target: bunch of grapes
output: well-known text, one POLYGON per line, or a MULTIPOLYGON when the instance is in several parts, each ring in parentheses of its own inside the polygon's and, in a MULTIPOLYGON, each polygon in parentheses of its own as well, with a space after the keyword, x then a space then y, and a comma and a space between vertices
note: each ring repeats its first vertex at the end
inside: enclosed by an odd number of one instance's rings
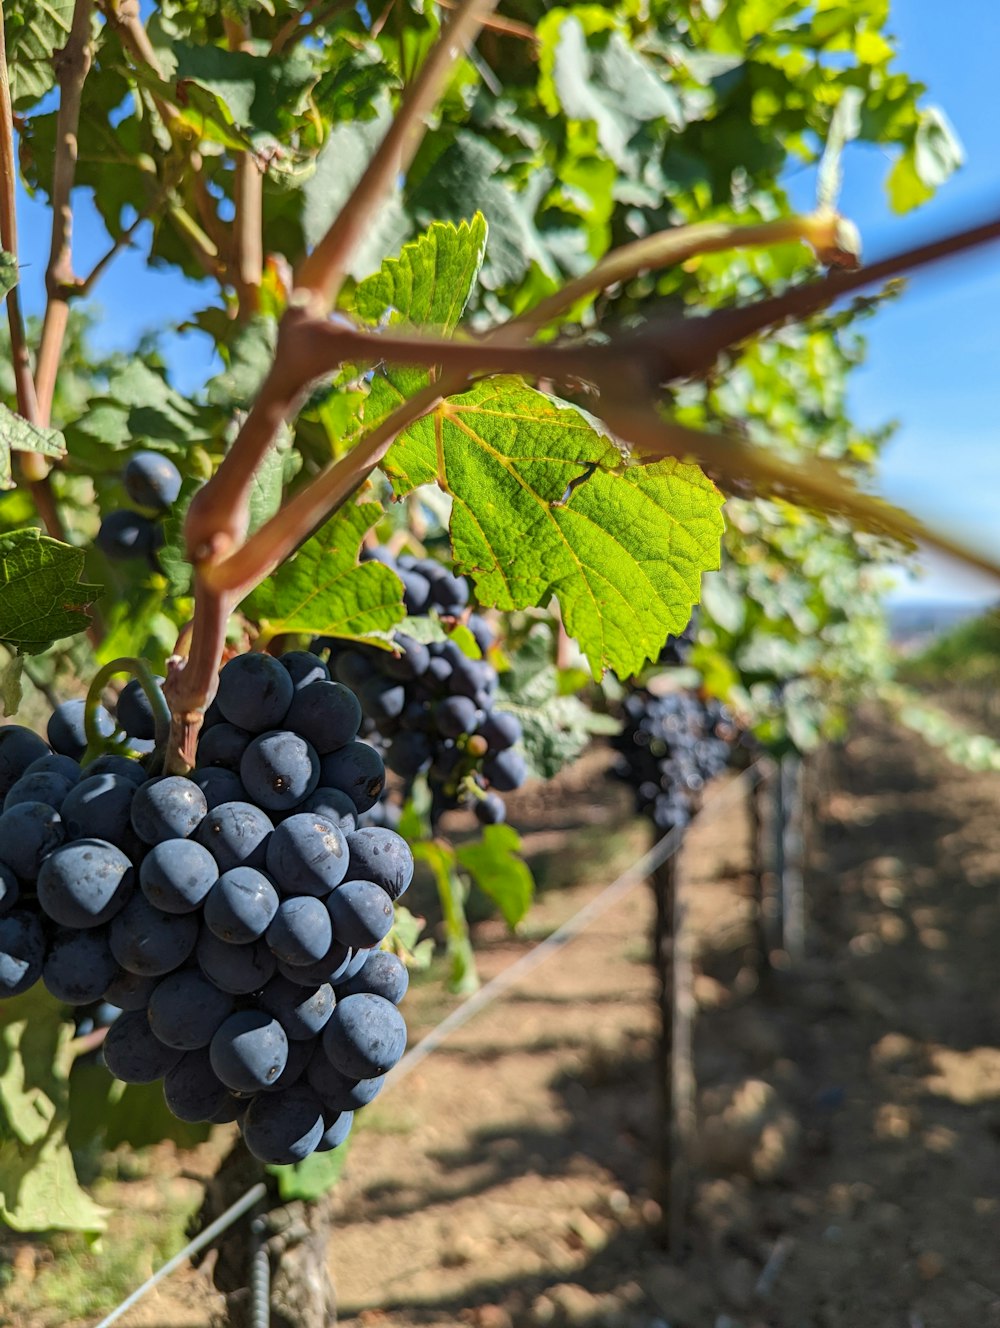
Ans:
POLYGON ((163 543, 162 519, 176 502, 181 486, 181 474, 168 458, 154 451, 142 451, 131 457, 122 474, 122 481, 128 496, 139 510, 117 509, 104 515, 96 540, 97 547, 113 562, 137 558, 152 560, 163 543))
MULTIPOLYGON (((175 1115, 187 1121, 238 1122, 251 1153, 270 1164, 292 1163, 344 1141, 356 1111, 371 1101, 405 1048, 406 1026, 397 1008, 409 981, 397 955, 380 948, 393 923, 394 902, 411 883, 414 860, 404 840, 390 830, 357 825, 382 792, 385 771, 378 751, 357 738, 363 711, 353 692, 328 678, 322 662, 303 652, 277 659, 260 653, 235 657, 223 668, 191 777, 148 777, 140 761, 110 753, 81 768, 82 721, 75 702, 57 709, 48 728, 49 743, 18 725, 0 728, 0 996, 16 996, 40 980, 57 999, 78 1007, 104 1001, 120 1010, 103 1043, 107 1067, 124 1082, 162 1082, 166 1102, 175 1115)), ((120 724, 136 726, 124 696, 118 704, 120 724)))
POLYGON ((613 742, 619 754, 617 773, 633 787, 638 812, 651 818, 658 829, 664 832, 687 825, 698 808, 705 785, 727 767, 737 732, 732 713, 723 703, 680 690, 656 697, 644 688, 632 692, 625 698, 622 730, 613 742))
MULTIPOLYGON (((367 736, 383 745, 385 763, 409 788, 417 777, 426 774, 432 795, 431 818, 435 823, 446 810, 470 805, 481 824, 497 824, 507 817, 501 794, 519 788, 528 774, 525 760, 516 747, 523 733, 517 717, 495 708, 498 674, 486 656, 495 639, 486 620, 473 613, 466 623, 484 657, 470 659, 451 638, 423 643, 404 633, 395 634, 395 652, 323 638, 314 642, 314 650, 328 650, 332 674, 360 697, 370 721, 367 736)), ((410 618, 435 610, 447 623, 466 611, 470 595, 468 583, 432 560, 403 555, 397 559, 381 548, 368 555, 393 568, 404 584, 404 601, 410 618)))

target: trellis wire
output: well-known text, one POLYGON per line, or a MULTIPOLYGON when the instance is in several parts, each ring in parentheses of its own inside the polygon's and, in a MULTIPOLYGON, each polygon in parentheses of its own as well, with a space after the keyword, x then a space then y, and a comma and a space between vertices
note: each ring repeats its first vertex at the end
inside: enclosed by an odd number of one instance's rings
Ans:
POLYGON ((240 1198, 132 1293, 95 1327, 106 1328, 116 1321, 161 1281, 174 1271, 193 1254, 197 1253, 259 1202, 267 1196, 267 1185, 259 1181, 240 1198))
MULTIPOLYGON (((639 859, 533 949, 498 974, 431 1030, 389 1073, 384 1091, 398 1084, 449 1037, 478 1013, 534 970, 628 894, 679 849, 688 827, 674 827, 639 859)), ((267 1186, 261 1181, 250 1188, 247 1192, 131 1294, 94 1328, 108 1328, 168 1275, 242 1217, 266 1196, 267 1186)), ((269 1266, 266 1245, 255 1245, 251 1267, 251 1303, 254 1316, 254 1328, 266 1328, 268 1320, 269 1266)), ((758 778, 757 766, 752 764, 709 801, 698 819, 712 819, 747 785, 752 786, 758 778)))
MULTIPOLYGON (((410 1050, 387 1076, 385 1089, 399 1083, 443 1042, 484 1008, 529 974, 619 901, 679 849, 687 827, 674 827, 646 853, 538 945, 499 973, 446 1017, 410 1050)), ((723 791, 711 799, 705 810, 712 815, 731 800, 737 791, 756 780, 755 766, 751 766, 730 783, 723 791)))

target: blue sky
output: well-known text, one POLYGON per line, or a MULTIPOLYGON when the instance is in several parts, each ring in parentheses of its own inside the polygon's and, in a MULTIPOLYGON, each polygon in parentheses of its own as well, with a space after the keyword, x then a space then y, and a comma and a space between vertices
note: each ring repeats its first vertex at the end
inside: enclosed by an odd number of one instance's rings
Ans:
MULTIPOLYGON (((863 427, 896 418, 901 426, 884 459, 881 486, 887 497, 1000 553, 1000 253, 996 246, 975 257, 914 278, 906 294, 867 325, 869 361, 854 377, 851 393, 854 414, 863 427)), ((1000 148, 997 59, 1000 48, 1000 4, 995 0, 965 0, 950 19, 936 0, 894 0, 889 27, 900 40, 899 67, 928 85, 928 98, 943 107, 965 148, 966 164, 928 205, 906 218, 895 217, 889 209, 883 184, 891 163, 890 154, 855 144, 845 153, 841 209, 860 226, 869 259, 1000 210, 1000 148)), ((97 336, 101 346, 129 349, 143 330, 175 324, 213 301, 214 284, 180 283, 171 272, 153 273, 142 262, 139 251, 119 256, 99 283, 96 301, 106 314, 97 336)), ((29 311, 38 312, 51 223, 47 209, 22 196, 18 207, 24 297, 29 311)), ((928 576, 916 586, 902 578, 901 595, 977 598, 998 596, 998 584, 928 557, 928 576)), ((175 383, 184 392, 200 387, 210 371, 211 342, 199 334, 170 334, 166 345, 175 383)), ((74 244, 76 270, 85 273, 107 244, 85 195, 80 195, 74 244)), ((812 172, 798 175, 792 185, 796 206, 812 206, 815 183, 812 172)))

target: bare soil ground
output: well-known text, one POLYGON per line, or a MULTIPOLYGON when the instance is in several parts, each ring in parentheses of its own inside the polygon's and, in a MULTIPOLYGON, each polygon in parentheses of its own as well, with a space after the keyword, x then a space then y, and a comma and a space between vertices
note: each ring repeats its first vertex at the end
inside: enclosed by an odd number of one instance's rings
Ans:
MULTIPOLYGON (((963 773, 920 742, 867 714, 842 752, 834 754, 811 836, 809 959, 761 984, 747 964, 751 916, 745 805, 731 800, 698 823, 688 842, 689 900, 695 933, 700 1147, 685 1249, 667 1255, 658 1242, 656 1189, 655 978, 648 963, 651 893, 643 886, 537 971, 532 980, 483 1012, 365 1115, 336 1194, 336 1229, 330 1253, 344 1328, 559 1328, 986 1328, 1000 1324, 1000 997, 995 977, 1000 920, 1000 777, 963 773)), ((529 926, 534 940, 571 914, 645 847, 644 833, 600 776, 597 755, 556 786, 523 795, 514 815, 546 887, 529 926)), ((205 1328, 219 1308, 199 1274, 186 1270, 120 1322, 127 1326, 205 1328)), ((479 925, 481 971, 488 978, 527 948, 488 920, 479 925)), ((59 1320, 19 1302, 17 1269, 0 1300, 15 1328, 48 1328, 59 1320)), ((428 1028, 449 1005, 436 986, 418 984, 407 1015, 411 1025, 428 1028)))

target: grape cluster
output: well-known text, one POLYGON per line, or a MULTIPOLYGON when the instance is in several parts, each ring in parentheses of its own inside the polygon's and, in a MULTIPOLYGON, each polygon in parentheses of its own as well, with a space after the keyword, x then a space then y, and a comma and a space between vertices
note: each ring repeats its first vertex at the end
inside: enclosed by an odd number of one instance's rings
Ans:
MULTIPOLYGON (((328 651, 331 674, 358 694, 369 718, 365 735, 382 746, 386 765, 408 788, 419 775, 426 774, 432 795, 431 818, 435 823, 447 809, 470 805, 481 824, 497 824, 507 817, 502 794, 520 787, 527 775, 526 762, 516 746, 522 737, 521 725, 514 715, 495 708, 498 674, 486 656, 496 639, 487 621, 473 613, 464 624, 478 645, 482 658, 472 660, 451 637, 425 644, 402 632, 394 636, 395 652, 323 637, 313 643, 314 650, 328 651)), ((433 560, 401 555, 397 560, 382 548, 366 555, 392 568, 403 582, 405 606, 411 619, 434 611, 447 622, 466 612, 470 596, 468 581, 451 573, 433 560)))
POLYGON ((633 787, 638 812, 651 818, 658 829, 664 832, 687 825, 698 808, 704 786, 728 766, 737 731, 731 711, 721 702, 680 690, 657 696, 639 688, 625 697, 622 729, 613 742, 619 754, 617 773, 633 787))
POLYGON ((127 508, 110 511, 103 518, 96 540, 97 547, 112 561, 123 561, 136 558, 152 560, 163 543, 162 519, 177 500, 181 486, 181 474, 168 458, 156 452, 141 451, 130 458, 122 474, 122 481, 128 496, 140 511, 127 508))
POLYGON ((358 699, 305 651, 277 659, 260 653, 236 657, 223 668, 191 776, 148 778, 140 761, 109 754, 81 768, 75 711, 56 710, 49 727, 51 747, 18 725, 0 729, 0 998, 25 991, 40 979, 57 999, 78 1007, 104 1002, 122 1011, 108 1029, 103 1050, 108 1069, 127 1083, 162 1081, 166 1102, 175 1115, 187 1121, 238 1122, 251 1153, 270 1164, 291 1163, 344 1141, 356 1110, 370 1102, 405 1048, 406 1027, 397 1007, 408 986, 408 972, 396 955, 380 948, 393 923, 394 902, 410 885, 414 863, 406 842, 389 829, 358 826, 359 817, 377 802, 385 780, 380 754, 357 737, 363 714, 358 699))

